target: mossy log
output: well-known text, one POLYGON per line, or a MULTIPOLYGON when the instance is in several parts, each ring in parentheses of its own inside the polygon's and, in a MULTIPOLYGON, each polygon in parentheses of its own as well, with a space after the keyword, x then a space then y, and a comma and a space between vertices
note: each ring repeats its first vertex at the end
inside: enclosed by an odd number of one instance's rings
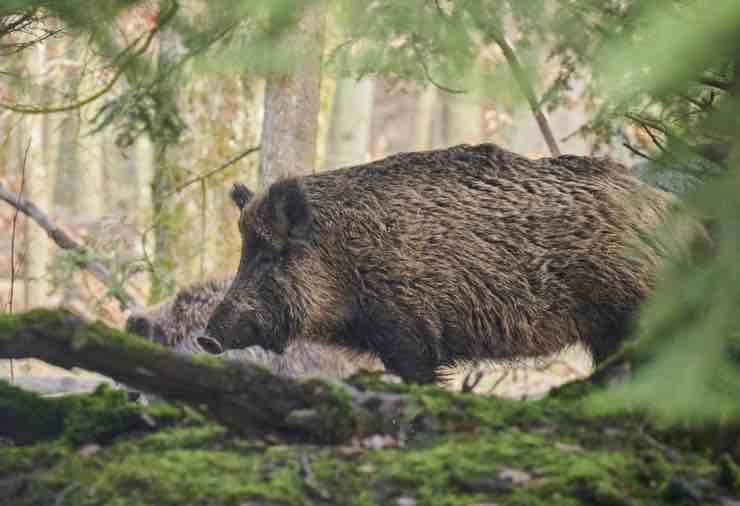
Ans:
POLYGON ((277 376, 256 365, 201 356, 184 356, 145 340, 108 327, 101 323, 89 323, 68 311, 40 309, 21 314, 0 316, 0 358, 37 358, 64 368, 78 367, 98 372, 132 387, 187 404, 239 434, 248 435, 274 434, 284 439, 323 443, 338 443, 356 436, 371 434, 397 432, 400 428, 395 421, 402 419, 403 399, 400 395, 363 392, 343 383, 330 383, 315 379, 299 381, 277 376))

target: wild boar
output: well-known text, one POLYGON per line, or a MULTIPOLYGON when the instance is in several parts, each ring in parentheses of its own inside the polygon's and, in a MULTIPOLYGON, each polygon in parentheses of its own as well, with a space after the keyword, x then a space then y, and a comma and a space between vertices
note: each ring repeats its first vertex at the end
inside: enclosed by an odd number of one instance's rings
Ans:
POLYGON ((483 359, 508 360, 547 355, 580 341, 588 348, 597 364, 613 352, 627 333, 638 306, 650 293, 664 250, 640 239, 661 224, 671 204, 667 195, 636 180, 623 165, 603 158, 564 156, 531 160, 489 143, 476 146, 463 145, 441 150, 400 154, 363 165, 277 182, 255 197, 244 185, 235 185, 231 196, 240 208, 241 259, 235 279, 208 322, 203 342, 219 350, 257 345, 280 353, 294 342, 326 343, 378 356, 387 369, 409 382, 429 383, 440 379, 440 368, 483 359))

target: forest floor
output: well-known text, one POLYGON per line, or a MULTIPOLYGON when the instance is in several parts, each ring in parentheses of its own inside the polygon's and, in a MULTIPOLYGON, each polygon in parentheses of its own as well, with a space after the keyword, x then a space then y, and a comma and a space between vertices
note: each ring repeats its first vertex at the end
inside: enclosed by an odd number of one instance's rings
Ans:
POLYGON ((740 469, 720 443, 721 431, 686 432, 656 427, 647 417, 636 413, 606 416, 593 412, 583 400, 590 387, 583 383, 567 384, 540 400, 521 401, 452 391, 436 387, 420 387, 381 382, 377 375, 359 374, 349 380, 356 388, 402 393, 424 414, 400 421, 397 436, 373 436, 336 446, 286 443, 274 438, 239 438, 184 407, 165 403, 146 406, 130 402, 124 392, 103 387, 94 393, 45 399, 0 382, 0 432, 7 435, 0 448, 0 503, 16 506, 65 505, 165 506, 390 505, 406 506, 577 505, 740 505, 740 469), (13 437, 13 417, 26 421, 13 437))

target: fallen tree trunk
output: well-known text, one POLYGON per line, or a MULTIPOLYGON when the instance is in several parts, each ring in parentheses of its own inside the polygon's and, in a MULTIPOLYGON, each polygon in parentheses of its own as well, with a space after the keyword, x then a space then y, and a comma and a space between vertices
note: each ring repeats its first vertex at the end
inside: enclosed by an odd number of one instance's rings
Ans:
POLYGON ((299 382, 275 375, 256 365, 204 356, 186 356, 98 323, 89 323, 68 311, 40 309, 21 314, 0 316, 0 358, 37 358, 64 368, 80 367, 98 372, 132 387, 160 395, 171 400, 184 402, 235 432, 245 435, 259 435, 274 434, 284 439, 328 443, 338 443, 354 437, 372 434, 398 432, 403 412, 403 398, 395 394, 363 392, 342 383, 329 383, 316 379, 299 382))

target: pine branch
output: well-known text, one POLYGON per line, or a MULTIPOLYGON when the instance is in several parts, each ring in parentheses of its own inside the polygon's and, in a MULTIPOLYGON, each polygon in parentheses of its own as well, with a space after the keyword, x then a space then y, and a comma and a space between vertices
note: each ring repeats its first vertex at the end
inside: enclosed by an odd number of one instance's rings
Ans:
POLYGON ((228 160, 217 167, 182 183, 169 192, 165 193, 162 197, 164 199, 181 192, 190 185, 200 182, 226 169, 247 156, 260 150, 260 146, 255 146, 249 148, 228 160))

